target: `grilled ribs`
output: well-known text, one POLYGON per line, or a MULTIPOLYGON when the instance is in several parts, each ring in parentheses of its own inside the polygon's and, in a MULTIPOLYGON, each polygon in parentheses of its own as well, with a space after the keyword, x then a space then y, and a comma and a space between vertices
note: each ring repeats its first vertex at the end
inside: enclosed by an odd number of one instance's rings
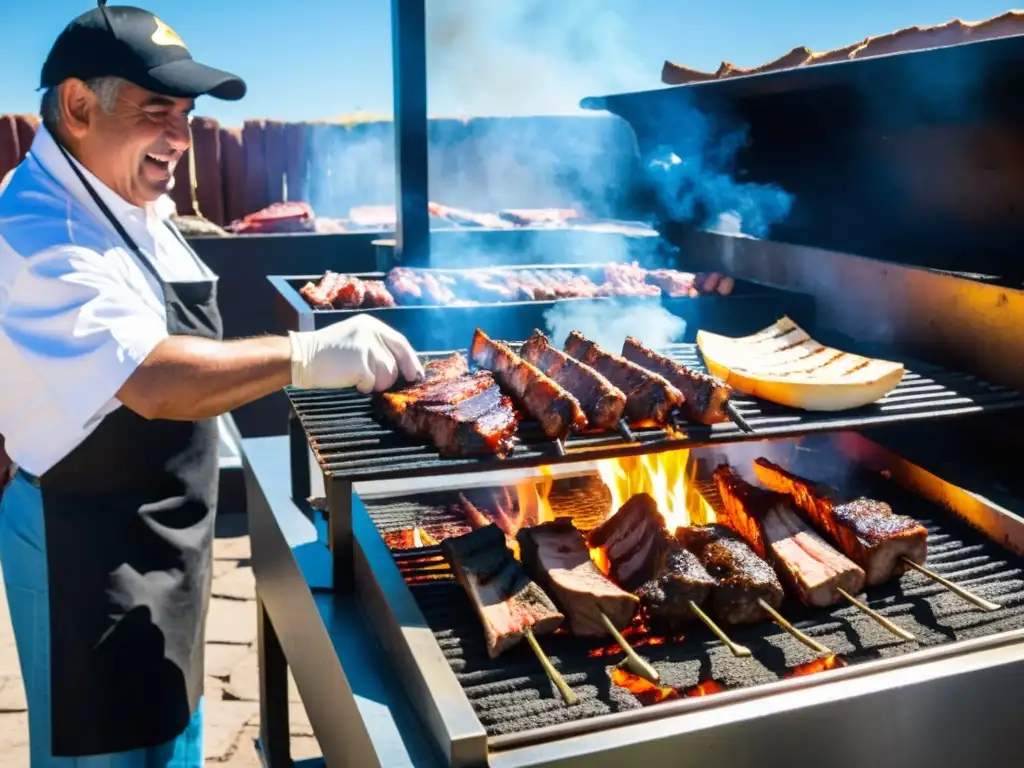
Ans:
POLYGON ((601 618, 602 612, 617 629, 623 629, 631 622, 639 601, 637 597, 617 586, 600 572, 592 560, 584 539, 567 516, 531 527, 520 528, 517 534, 522 563, 527 572, 548 594, 567 618, 572 632, 577 635, 601 636, 609 634, 601 618))
POLYGON ((759 481, 770 489, 789 495, 795 503, 844 553, 865 570, 867 585, 872 586, 883 583, 894 575, 902 574, 908 567, 902 558, 923 565, 927 556, 927 530, 911 517, 895 514, 887 503, 870 499, 860 498, 844 502, 836 501, 836 490, 795 475, 764 458, 758 458, 754 463, 755 473, 759 481))
POLYGON ((589 427, 593 429, 613 429, 621 418, 626 404, 626 395, 595 370, 573 358, 551 345, 549 339, 539 330, 535 330, 533 335, 523 344, 520 354, 523 359, 532 364, 567 390, 579 401, 587 419, 589 427))
POLYGON ((755 623, 768 617, 758 602, 759 597, 773 608, 779 608, 784 598, 783 588, 773 568, 755 553, 737 533, 722 525, 712 524, 703 526, 680 527, 675 531, 676 538, 687 550, 692 551, 716 582, 711 598, 711 610, 717 620, 730 624, 755 623))
POLYGON ((594 342, 588 340, 578 332, 572 331, 565 344, 565 351, 568 355, 593 368, 626 394, 625 415, 630 422, 652 421, 658 424, 664 424, 672 411, 681 406, 684 400, 682 393, 661 376, 623 358, 607 352, 594 342))
POLYGON ((490 339, 481 329, 477 328, 474 334, 470 353, 473 361, 479 367, 492 372, 504 389, 509 392, 526 412, 539 421, 546 436, 555 439, 564 439, 571 431, 586 428, 587 420, 578 400, 562 387, 534 366, 524 360, 504 344, 490 339))
POLYGON ((460 536, 446 539, 441 544, 442 552, 468 595, 482 623, 489 657, 495 658, 521 640, 526 629, 531 628, 536 636, 555 630, 563 622, 564 617, 541 588, 529 578, 506 545, 504 533, 494 524, 460 536))
POLYGON ((642 492, 630 498, 619 511, 591 533, 588 539, 588 546, 601 549, 608 564, 610 577, 623 588, 634 592, 640 599, 641 610, 652 627, 667 634, 678 634, 684 624, 693 618, 691 603, 699 605, 707 599, 716 583, 694 554, 683 548, 669 532, 653 498, 642 492))
POLYGON ((731 394, 731 388, 713 376, 693 370, 647 348, 638 340, 633 337, 627 337, 623 346, 622 354, 625 359, 663 377, 673 386, 680 391, 685 399, 681 409, 687 418, 705 424, 712 424, 727 421, 728 417, 725 408, 731 394))
POLYGON ((426 380, 419 384, 382 395, 380 403, 384 415, 411 436, 429 439, 444 457, 460 457, 492 454, 503 459, 511 450, 518 419, 510 399, 502 394, 490 372, 466 374, 467 364, 463 356, 458 355, 425 365, 426 380))
POLYGON ((860 567, 826 543, 807 525, 793 508, 787 496, 753 486, 741 478, 729 465, 720 465, 713 474, 727 514, 726 523, 746 540, 758 555, 772 564, 780 576, 806 605, 825 608, 843 599, 838 588, 856 594, 865 584, 865 573, 860 567))

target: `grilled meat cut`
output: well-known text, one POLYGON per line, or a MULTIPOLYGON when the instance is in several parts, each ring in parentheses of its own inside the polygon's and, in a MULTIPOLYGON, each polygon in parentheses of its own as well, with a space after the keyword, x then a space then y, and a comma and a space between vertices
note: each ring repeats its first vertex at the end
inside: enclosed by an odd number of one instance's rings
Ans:
POLYGON ((681 409, 688 418, 704 424, 712 424, 727 421, 728 417, 725 408, 731 394, 731 388, 723 382, 712 376, 693 370, 651 350, 634 337, 627 337, 623 346, 622 354, 625 359, 661 376, 682 393, 685 401, 681 409))
POLYGON ((424 381, 433 381, 443 379, 453 379, 469 373, 468 361, 464 354, 456 353, 447 357, 431 361, 424 365, 424 381))
POLYGON ((768 617, 758 602, 759 597, 773 608, 779 608, 784 598, 783 588, 773 568, 755 553, 737 533, 722 525, 680 527, 675 531, 676 538, 687 550, 692 551, 716 582, 711 598, 711 610, 717 620, 730 624, 754 623, 768 617))
POLYGON ((555 439, 563 439, 573 430, 584 429, 587 425, 586 417, 579 402, 575 397, 533 365, 524 360, 503 343, 492 340, 479 327, 474 334, 470 353, 473 361, 479 367, 492 372, 503 388, 510 393, 526 412, 539 421, 546 436, 555 439))
POLYGON ((677 634, 681 627, 693 618, 691 603, 699 605, 707 599, 716 583, 694 554, 683 548, 669 532, 654 499, 647 494, 641 493, 630 498, 619 511, 591 533, 587 540, 590 548, 601 549, 611 578, 622 587, 634 592, 640 599, 643 614, 652 626, 669 634, 677 634))
POLYGON ((770 489, 789 495, 797 506, 849 557, 866 571, 866 584, 873 586, 883 583, 894 575, 902 574, 908 567, 902 558, 924 565, 927 555, 927 531, 919 522, 907 516, 895 514, 887 503, 861 497, 847 502, 836 500, 836 490, 793 474, 764 458, 758 458, 754 463, 755 474, 760 482, 770 489))
POLYGON ((531 629, 536 636, 555 630, 566 618, 559 612, 543 589, 531 580, 506 545, 504 533, 495 525, 490 525, 460 536, 444 540, 441 545, 443 553, 469 597, 482 623, 489 657, 495 658, 521 640, 526 629, 531 629))
POLYGON ((639 601, 636 596, 620 588, 601 573, 591 559, 589 551, 581 533, 574 526, 571 518, 562 517, 532 527, 520 528, 517 534, 522 563, 528 574, 541 586, 567 618, 572 632, 577 635, 600 636, 608 634, 601 617, 602 612, 618 630, 625 628, 632 619, 639 601))
POLYGON ((653 421, 658 424, 664 424, 672 411, 681 406, 685 400, 682 393, 661 376, 623 358, 607 352, 594 342, 587 340, 580 332, 572 331, 566 341, 564 350, 568 355, 591 367, 601 374, 613 385, 626 393, 625 416, 631 422, 653 421))
POLYGON ((415 437, 429 439, 444 457, 460 457, 489 454, 503 458, 511 451, 518 419, 510 399, 502 394, 490 372, 480 372, 470 375, 464 373, 465 361, 450 358, 426 365, 427 378, 424 382, 398 391, 385 393, 380 397, 383 414, 405 432, 415 437))
POLYGON ((833 605, 843 599, 837 588, 856 594, 865 584, 865 573, 859 566, 834 549, 811 529, 793 508, 787 496, 759 488, 745 481, 729 465, 720 465, 713 474, 727 514, 726 523, 746 540, 758 555, 768 560, 776 569, 780 576, 806 605, 821 607, 833 605))
POLYGON ((365 291, 365 296, 361 307, 365 309, 374 308, 388 308, 396 306, 396 303, 383 281, 377 280, 362 280, 365 291))
POLYGON ((595 370, 571 357, 552 345, 546 336, 536 329, 533 334, 523 345, 520 352, 522 358, 535 366, 577 398, 587 418, 589 427, 593 429, 613 429, 621 418, 626 404, 626 395, 595 370))

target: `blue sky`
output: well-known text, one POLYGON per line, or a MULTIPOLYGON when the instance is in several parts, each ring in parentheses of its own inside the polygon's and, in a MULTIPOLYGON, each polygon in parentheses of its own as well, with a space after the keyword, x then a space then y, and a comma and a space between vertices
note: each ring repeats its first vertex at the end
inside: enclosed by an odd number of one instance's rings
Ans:
MULTIPOLYGON (((955 17, 976 21, 1009 10, 1006 4, 981 0, 593 0, 428 0, 428 9, 438 9, 431 38, 430 109, 433 114, 560 112, 586 95, 658 87, 661 64, 666 58, 698 68, 716 68, 723 58, 741 67, 760 64, 802 44, 819 51, 906 26, 937 24, 955 17)), ((148 0, 144 7, 160 16, 183 37, 197 59, 238 72, 250 83, 249 97, 236 105, 201 99, 197 112, 236 126, 249 116, 290 120, 329 119, 358 109, 389 115, 391 104, 390 0, 148 0)), ((49 46, 66 23, 93 4, 88 0, 0 0, 0 113, 37 111, 38 73, 49 46)))

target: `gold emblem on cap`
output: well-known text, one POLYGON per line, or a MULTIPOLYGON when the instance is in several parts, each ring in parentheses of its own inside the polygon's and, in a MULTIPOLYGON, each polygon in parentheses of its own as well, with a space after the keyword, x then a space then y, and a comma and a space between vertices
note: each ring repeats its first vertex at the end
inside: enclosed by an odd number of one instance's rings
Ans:
POLYGON ((157 27, 150 39, 159 46, 179 46, 187 49, 183 41, 177 33, 164 22, 158 18, 153 17, 157 27))

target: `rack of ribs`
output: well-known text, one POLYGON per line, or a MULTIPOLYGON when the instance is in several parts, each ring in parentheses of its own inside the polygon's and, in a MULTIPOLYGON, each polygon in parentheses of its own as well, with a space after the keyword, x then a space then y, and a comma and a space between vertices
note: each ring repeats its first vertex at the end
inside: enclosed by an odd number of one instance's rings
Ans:
POLYGON ((753 551, 737 533, 722 525, 712 525, 681 527, 676 530, 675 536, 682 546, 694 553, 716 583, 711 596, 711 610, 717 620, 730 624, 754 623, 769 617, 757 600, 762 599, 773 608, 779 609, 784 597, 783 588, 773 568, 753 551))
POLYGON ((927 556, 927 531, 919 522, 907 516, 895 514, 887 503, 865 498, 839 502, 836 490, 791 473, 763 457, 754 462, 755 475, 761 483, 772 490, 789 495, 795 504, 851 559, 866 571, 866 583, 871 586, 883 583, 893 576, 901 574, 909 567, 902 558, 923 566, 927 556))
POLYGON ((500 384, 528 414, 539 421, 546 437, 562 440, 572 431, 586 429, 587 423, 586 417, 578 400, 561 386, 533 365, 523 359, 503 343, 491 339, 478 327, 474 334, 470 352, 471 358, 475 365, 492 373, 500 384))
POLYGON ((700 606, 709 596, 716 583, 695 555, 681 546, 669 532, 654 499, 646 493, 633 496, 611 517, 589 535, 587 544, 592 549, 601 549, 609 566, 609 576, 620 586, 635 593, 639 597, 642 611, 652 627, 657 631, 672 635, 677 634, 685 624, 694 618, 690 603, 700 606))
POLYGON ((576 397, 584 411, 590 428, 600 430, 613 429, 622 417, 626 402, 626 395, 591 367, 571 357, 552 345, 546 335, 536 329, 533 334, 523 345, 520 352, 522 358, 536 367, 576 397))
POLYGON ((564 348, 565 353, 594 369, 626 394, 625 416, 632 423, 650 421, 660 425, 666 423, 672 411, 683 405, 684 398, 681 392, 663 377, 621 357, 607 352, 596 343, 586 339, 580 332, 573 331, 569 335, 564 348))
POLYGON ((446 539, 441 544, 442 552, 468 596, 483 626, 489 658, 495 658, 521 640, 529 628, 537 636, 550 632, 562 624, 564 618, 541 587, 531 580, 507 547, 504 533, 495 525, 490 525, 460 536, 446 539))
POLYGON ((461 354, 425 365, 425 380, 421 383, 381 395, 380 406, 385 416, 403 431, 414 437, 429 439, 444 457, 458 457, 493 454, 503 459, 511 451, 517 426, 518 417, 509 398, 503 395, 490 372, 467 373, 468 364, 461 354))
POLYGON ((743 537, 757 554, 770 562, 803 603, 817 607, 831 606, 844 599, 839 589, 853 594, 860 591, 865 582, 865 573, 858 565, 831 547, 807 525, 792 506, 789 497, 754 486, 743 479, 729 465, 722 465, 715 469, 713 476, 724 505, 727 517, 724 522, 743 537))
POLYGON ((623 345, 622 354, 625 359, 663 377, 673 386, 681 392, 685 400, 681 410, 687 418, 705 424, 724 422, 729 418, 725 409, 731 395, 731 388, 717 378, 701 372, 693 370, 651 350, 634 337, 627 337, 623 345))
POLYGON ((561 517, 532 527, 520 528, 517 534, 522 563, 530 576, 542 587, 568 619, 571 630, 576 635, 603 636, 608 634, 601 613, 605 615, 617 629, 621 630, 631 622, 639 602, 636 596, 622 589, 602 574, 592 560, 583 536, 568 517, 561 517))

